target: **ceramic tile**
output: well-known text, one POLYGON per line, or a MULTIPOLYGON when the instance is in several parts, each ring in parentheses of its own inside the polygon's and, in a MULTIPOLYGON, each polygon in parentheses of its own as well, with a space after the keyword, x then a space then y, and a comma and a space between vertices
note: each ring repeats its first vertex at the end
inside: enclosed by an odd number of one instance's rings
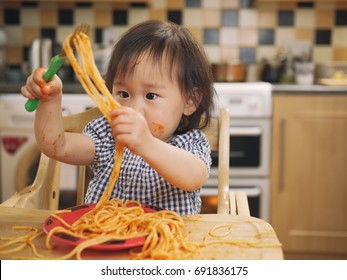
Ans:
POLYGON ((221 49, 221 62, 230 62, 239 61, 240 54, 239 49, 238 47, 226 46, 222 46, 221 49))
POLYGON ((244 63, 255 63, 255 57, 256 55, 255 48, 247 47, 241 47, 240 50, 240 60, 244 63))
POLYGON ((300 9, 296 11, 295 16, 295 26, 300 28, 311 27, 311 28, 315 26, 315 15, 314 10, 300 9))
POLYGON ((58 12, 58 24, 61 25, 73 25, 74 23, 74 13, 72 9, 59 9, 58 12))
POLYGON ((154 10, 149 10, 149 18, 153 20, 166 20, 167 16, 166 10, 164 9, 158 9, 154 10))
POLYGON ((54 28, 41 28, 39 37, 45 38, 49 38, 53 40, 54 41, 56 41, 56 29, 54 28))
POLYGON ((112 22, 112 14, 110 10, 105 8, 99 8, 94 10, 94 23, 96 27, 107 27, 111 26, 112 22))
POLYGON ((170 9, 183 9, 185 5, 185 1, 183 0, 167 0, 167 8, 170 9))
POLYGON ((75 25, 83 23, 90 24, 88 25, 94 26, 94 11, 90 9, 84 8, 79 8, 74 11, 74 23, 75 25))
POLYGON ((295 30, 294 28, 290 28, 282 27, 280 28, 276 28, 275 33, 275 45, 280 46, 282 46, 287 43, 286 42, 295 40, 295 30))
POLYGON ((318 9, 320 10, 316 10, 315 15, 315 26, 318 28, 329 28, 334 25, 334 17, 335 19, 334 11, 330 10, 325 10, 318 9))
POLYGON ((309 41, 313 46, 314 42, 314 30, 311 28, 299 28, 295 30, 295 38, 299 40, 305 40, 309 41))
POLYGON ((21 24, 24 26, 38 27, 40 24, 39 10, 37 9, 27 8, 21 10, 21 24))
POLYGON ((277 22, 277 12, 275 11, 264 10, 260 10, 258 13, 258 23, 259 27, 264 28, 273 28, 276 26, 277 22))
POLYGON ((335 25, 338 26, 346 26, 347 24, 347 9, 343 10, 337 10, 335 13, 335 25))
POLYGON ((5 25, 20 25, 21 23, 20 10, 16 8, 5 8, 4 11, 4 21, 5 25))
POLYGON ((204 31, 204 44, 219 44, 219 29, 215 28, 205 28, 204 31))
POLYGON ((203 44, 203 32, 201 28, 199 27, 188 27, 189 30, 193 36, 197 41, 198 43, 203 44))
POLYGON ((220 8, 221 6, 221 0, 212 0, 214 1, 208 0, 202 0, 202 7, 205 8, 209 9, 212 8, 220 8))
POLYGON ((219 46, 208 45, 204 45, 204 49, 207 57, 210 63, 220 63, 221 61, 221 55, 219 46))
POLYGON ((347 8, 347 1, 343 0, 340 0, 340 1, 333 3, 335 4, 335 8, 338 10, 345 9, 347 8))
POLYGON ((333 52, 331 47, 323 46, 315 46, 313 49, 313 51, 312 60, 318 63, 320 62, 324 62, 333 60, 333 52))
POLYGON ((204 10, 203 13, 203 23, 205 27, 220 27, 221 19, 221 15, 220 10, 210 9, 212 10, 204 10))
MULTIPOLYGON (((74 30, 74 26, 58 26, 56 29, 56 39, 58 43, 62 44, 68 35, 70 35, 74 30)), ((94 40, 93 35, 94 34, 90 33, 90 36, 92 36, 91 40, 93 41, 94 40)))
POLYGON ((331 30, 329 29, 317 29, 315 33, 315 44, 318 45, 330 45, 331 41, 331 30))
POLYGON ((21 64, 23 60, 23 54, 22 47, 20 46, 8 46, 6 49, 6 57, 5 59, 7 64, 21 64))
POLYGON ((335 8, 335 3, 332 1, 317 1, 315 4, 315 9, 318 10, 334 10, 335 8))
POLYGON ((224 8, 238 8, 240 7, 240 3, 239 0, 222 0, 221 3, 221 7, 224 8))
POLYGON ((277 6, 280 9, 282 9, 295 10, 296 6, 296 0, 291 2, 287 1, 278 1, 277 6))
POLYGON ((333 60, 336 61, 347 61, 347 47, 334 47, 333 50, 333 60))
POLYGON ((75 7, 75 3, 71 1, 72 2, 66 1, 57 1, 57 7, 60 9, 74 9, 75 7))
POLYGON ((293 26, 294 24, 294 12, 290 10, 279 10, 278 13, 278 26, 293 26))
POLYGON ((129 20, 128 24, 132 25, 140 22, 145 21, 149 19, 149 13, 147 9, 132 9, 131 11, 130 9, 128 16, 129 14, 129 20))
POLYGON ((40 37, 40 31, 38 27, 24 27, 22 28, 23 36, 23 41, 24 45, 30 45, 33 41, 35 39, 39 37, 40 37))
POLYGON ((346 47, 347 45, 347 28, 345 27, 336 27, 332 32, 332 45, 337 47, 344 46, 346 47))
POLYGON ((254 0, 240 0, 240 7, 244 8, 248 8, 252 7, 253 1, 254 0))
POLYGON ((239 31, 239 42, 240 46, 256 46, 258 42, 258 34, 256 29, 248 29, 244 28, 239 31))
POLYGON ((303 2, 299 1, 297 3, 297 7, 303 9, 311 9, 315 7, 315 3, 313 1, 309 1, 305 2, 307 1, 303 2))
POLYGON ((56 2, 46 2, 40 1, 39 4, 39 9, 42 10, 49 10, 47 9, 55 10, 55 12, 58 8, 58 3, 56 2))
POLYGON ((203 11, 202 9, 198 9, 188 8, 183 10, 183 23, 185 26, 202 27, 203 25, 203 11))
POLYGON ((178 10, 168 10, 167 15, 167 20, 174 22, 180 25, 181 23, 182 25, 182 11, 178 10))
POLYGON ((185 2, 185 6, 188 7, 193 7, 198 8, 196 7, 201 7, 202 3, 202 1, 200 0, 186 0, 185 2))
POLYGON ((258 23, 258 15, 255 9, 242 9, 240 10, 239 11, 239 26, 242 27, 257 27, 258 23))
POLYGON ((150 6, 151 4, 151 8, 155 10, 156 9, 166 9, 167 7, 167 1, 159 0, 152 0, 150 6))
POLYGON ((57 19, 57 14, 56 10, 43 8, 45 9, 40 9, 39 17, 40 17, 41 26, 44 27, 56 27, 58 22, 57 19))
POLYGON ((113 10, 112 15, 112 21, 113 25, 127 25, 128 23, 128 11, 126 10, 120 10, 116 9, 118 10, 113 10))
POLYGON ((238 18, 239 18, 238 14, 238 10, 233 10, 229 9, 227 10, 222 10, 222 26, 238 26, 238 18))
POLYGON ((238 46, 239 44, 239 29, 231 27, 224 27, 220 28, 220 42, 221 46, 238 46))
POLYGON ((276 53, 276 47, 274 46, 259 46, 257 49, 256 58, 256 62, 261 62, 265 59, 269 61, 273 59, 273 58, 276 53))
POLYGON ((4 29, 7 35, 7 44, 12 46, 15 45, 21 45, 23 42, 22 37, 23 39, 22 32, 22 28, 17 26, 6 25, 5 24, 4 29))
POLYGON ((267 29, 259 29, 259 44, 262 45, 273 45, 274 43, 274 29, 269 28, 267 29))

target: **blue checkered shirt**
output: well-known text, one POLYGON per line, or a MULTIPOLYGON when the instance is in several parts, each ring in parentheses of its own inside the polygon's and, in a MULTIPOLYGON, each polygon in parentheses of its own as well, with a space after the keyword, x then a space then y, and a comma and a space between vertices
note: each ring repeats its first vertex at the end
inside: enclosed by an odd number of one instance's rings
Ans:
MULTIPOLYGON (((132 153, 125 147, 120 174, 112 193, 110 197, 116 197, 124 201, 129 200, 135 200, 152 205, 175 211, 181 214, 196 214, 200 213, 201 206, 200 189, 193 191, 185 191, 170 184, 166 181, 141 157, 132 153)), ((112 135, 110 126, 105 117, 100 117, 88 123, 84 129, 83 133, 91 137, 95 144, 96 152, 94 162, 92 165, 93 176, 88 187, 85 199, 85 203, 97 203, 101 197, 106 188, 114 165, 115 149, 115 143, 112 135)), ((209 173, 211 164, 210 147, 206 136, 199 130, 193 130, 184 134, 175 136, 170 142, 170 144, 190 152, 204 161, 207 167, 209 173)))

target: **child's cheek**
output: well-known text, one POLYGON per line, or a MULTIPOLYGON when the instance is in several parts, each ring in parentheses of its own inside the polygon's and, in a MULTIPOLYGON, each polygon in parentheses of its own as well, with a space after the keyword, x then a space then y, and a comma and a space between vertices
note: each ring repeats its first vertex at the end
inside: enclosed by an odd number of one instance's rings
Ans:
POLYGON ((164 125, 158 123, 152 122, 149 127, 150 131, 151 131, 152 135, 158 138, 164 134, 164 125))

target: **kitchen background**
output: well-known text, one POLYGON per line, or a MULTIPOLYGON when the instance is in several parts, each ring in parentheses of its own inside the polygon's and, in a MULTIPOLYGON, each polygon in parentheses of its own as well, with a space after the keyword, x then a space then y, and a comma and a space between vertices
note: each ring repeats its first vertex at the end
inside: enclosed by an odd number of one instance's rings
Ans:
MULTIPOLYGON (((308 1, 243 0, 174 0, 119 1, 13 1, 0 0, 0 57, 2 68, 2 77, 10 81, 22 80, 30 71, 29 58, 30 47, 34 39, 48 37, 60 45, 67 35, 72 32, 76 24, 87 23, 91 25, 90 36, 95 43, 94 50, 104 49, 114 42, 119 35, 134 24, 149 19, 170 20, 186 26, 203 45, 211 63, 245 63, 248 69, 245 79, 248 81, 270 79, 263 76, 260 71, 266 62, 276 67, 276 64, 287 59, 296 60, 312 61, 317 64, 323 62, 347 60, 347 1, 336 0, 308 1)), ((274 83, 287 82, 275 77, 274 83)))

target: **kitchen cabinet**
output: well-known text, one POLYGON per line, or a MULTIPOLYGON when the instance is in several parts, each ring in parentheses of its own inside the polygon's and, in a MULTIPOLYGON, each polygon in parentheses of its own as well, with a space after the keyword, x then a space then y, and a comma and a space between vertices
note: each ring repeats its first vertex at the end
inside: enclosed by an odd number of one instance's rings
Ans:
POLYGON ((272 148, 271 187, 271 222, 280 240, 283 244, 284 252, 290 254, 309 254, 311 259, 313 255, 330 256, 347 256, 347 105, 347 94, 334 94, 330 93, 308 94, 283 93, 273 96, 273 125, 272 148))

